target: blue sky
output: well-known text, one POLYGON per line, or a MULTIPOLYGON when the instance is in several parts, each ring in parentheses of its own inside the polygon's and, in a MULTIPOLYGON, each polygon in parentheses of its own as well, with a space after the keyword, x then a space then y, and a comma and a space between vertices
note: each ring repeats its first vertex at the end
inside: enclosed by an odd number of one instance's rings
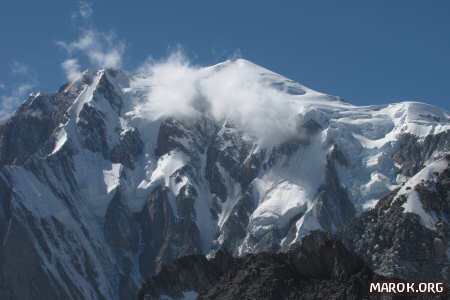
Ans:
POLYGON ((44 0, 37 1, 3 0, 0 9, 0 34, 2 41, 0 48, 0 106, 9 111, 31 91, 54 91, 68 79, 61 65, 70 58, 72 63, 67 69, 75 70, 107 64, 133 71, 150 56, 160 60, 180 46, 195 65, 210 65, 238 55, 319 91, 343 97, 346 101, 359 105, 379 104, 409 100, 426 102, 450 110, 450 1, 380 1, 202 1, 116 1, 100 0, 91 2, 44 0), (80 44, 86 33, 91 33, 91 43, 86 46, 80 44))

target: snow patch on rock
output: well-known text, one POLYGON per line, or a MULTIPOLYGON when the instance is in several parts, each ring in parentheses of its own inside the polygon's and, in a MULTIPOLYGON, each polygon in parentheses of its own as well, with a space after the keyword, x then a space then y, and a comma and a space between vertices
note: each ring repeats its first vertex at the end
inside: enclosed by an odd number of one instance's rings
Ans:
POLYGON ((109 169, 103 170, 104 180, 105 186, 106 184, 106 190, 108 194, 112 191, 119 185, 120 181, 120 174, 123 168, 123 167, 120 163, 118 164, 111 164, 111 169, 109 169))
POLYGON ((56 141, 55 146, 53 150, 50 155, 54 155, 56 153, 63 147, 67 140, 67 133, 65 129, 66 128, 61 128, 56 135, 56 141))
POLYGON ((431 213, 425 211, 419 197, 418 192, 414 188, 418 185, 427 181, 435 181, 437 176, 447 168, 448 168, 449 163, 446 159, 442 159, 432 163, 424 168, 414 176, 409 179, 402 187, 398 192, 397 197, 404 195, 408 200, 401 206, 405 208, 404 212, 414 213, 420 216, 423 225, 430 229, 435 230, 435 224, 437 220, 436 216, 431 213))

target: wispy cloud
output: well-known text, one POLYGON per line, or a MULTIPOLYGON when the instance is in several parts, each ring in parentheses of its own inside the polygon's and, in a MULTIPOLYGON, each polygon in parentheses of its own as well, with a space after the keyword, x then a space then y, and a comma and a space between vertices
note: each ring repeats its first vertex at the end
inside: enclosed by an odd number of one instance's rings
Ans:
MULTIPOLYGON (((80 74, 81 65, 80 62, 80 57, 84 56, 87 57, 90 65, 95 67, 114 68, 120 68, 122 65, 122 59, 125 49, 125 45, 123 41, 119 40, 113 32, 104 33, 97 30, 92 25, 87 28, 79 27, 80 36, 74 41, 69 42, 61 41, 57 41, 57 45, 64 49, 70 57, 62 63, 62 67, 66 74, 68 80, 75 80, 80 74)), ((83 19, 83 24, 89 24, 93 14, 92 3, 81 1, 79 7, 79 9, 76 15, 83 19)))
POLYGON ((78 40, 68 43, 60 41, 56 43, 65 49, 69 55, 77 54, 77 52, 87 56, 91 64, 97 67, 103 67, 120 68, 122 63, 122 56, 126 47, 123 42, 117 40, 114 33, 102 33, 92 29, 83 31, 78 40))
POLYGON ((34 85, 27 83, 20 83, 16 88, 12 90, 10 94, 1 96, 0 115, 0 119, 4 119, 10 115, 22 104, 25 99, 26 95, 30 92, 34 85))
POLYGON ((13 77, 15 82, 9 91, 4 84, 0 84, 0 88, 3 90, 6 90, 6 93, 0 96, 0 121, 10 116, 24 101, 33 88, 35 88, 37 84, 37 77, 33 71, 25 64, 17 61, 13 61, 10 65, 10 73, 13 77))
POLYGON ((64 71, 68 80, 71 81, 72 81, 80 77, 81 75, 81 71, 80 66, 77 59, 67 59, 61 64, 64 71))
POLYGON ((80 1, 79 4, 79 10, 72 15, 74 18, 79 17, 86 19, 91 17, 93 13, 92 3, 85 1, 80 1))
POLYGON ((21 62, 16 61, 12 61, 10 65, 11 71, 12 74, 15 75, 28 76, 31 74, 28 66, 21 62))
POLYGON ((5 89, 6 86, 4 86, 6 85, 0 82, 0 89, 5 89))

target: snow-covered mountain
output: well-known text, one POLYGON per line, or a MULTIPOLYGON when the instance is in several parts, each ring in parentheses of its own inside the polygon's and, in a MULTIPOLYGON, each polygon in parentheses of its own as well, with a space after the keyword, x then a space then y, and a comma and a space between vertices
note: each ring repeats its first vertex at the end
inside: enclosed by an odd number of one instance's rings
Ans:
POLYGON ((4 241, 0 248, 0 295, 2 299, 132 299, 143 278, 160 270, 163 264, 183 255, 194 253, 212 254, 223 247, 237 256, 250 252, 286 250, 312 230, 319 229, 336 232, 349 220, 374 207, 379 199, 400 188, 397 195, 407 195, 404 211, 419 215, 424 228, 435 232, 437 222, 449 222, 438 213, 424 207, 418 197, 404 185, 414 188, 426 175, 443 173, 449 167, 445 156, 450 150, 450 113, 433 106, 416 102, 361 107, 350 104, 337 97, 319 93, 243 59, 237 59, 206 68, 192 67, 182 63, 160 63, 134 74, 112 69, 88 70, 78 79, 63 86, 54 94, 32 94, 16 113, 0 127, 0 238, 4 241))

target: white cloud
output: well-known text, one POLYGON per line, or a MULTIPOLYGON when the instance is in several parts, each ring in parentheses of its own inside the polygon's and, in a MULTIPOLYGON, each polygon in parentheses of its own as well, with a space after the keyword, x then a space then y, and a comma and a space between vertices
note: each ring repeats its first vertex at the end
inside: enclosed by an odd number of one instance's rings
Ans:
POLYGON ((5 84, 4 84, 0 82, 0 89, 5 89, 5 84))
POLYGON ((29 83, 22 83, 15 90, 17 95, 22 96, 26 95, 34 86, 33 84, 29 83))
POLYGON ((92 3, 91 3, 84 1, 80 1, 79 7, 79 11, 78 12, 81 17, 86 19, 87 18, 91 17, 92 13, 93 15, 92 3))
POLYGON ((285 91, 275 88, 269 80, 260 74, 264 69, 244 60, 229 61, 213 69, 209 67, 204 68, 191 65, 184 55, 179 51, 169 56, 168 60, 156 62, 151 60, 141 67, 132 83, 133 87, 146 90, 146 95, 144 100, 137 104, 134 114, 152 120, 160 119, 168 116, 183 117, 196 117, 202 114, 207 114, 219 121, 228 120, 242 129, 248 135, 257 139, 259 143, 266 146, 275 145, 293 136, 296 132, 298 117, 290 102, 291 98, 285 91))
POLYGON ((0 121, 10 116, 24 101, 27 95, 35 85, 30 83, 21 83, 7 95, 0 96, 0 121))
MULTIPOLYGON (((100 68, 120 68, 122 65, 122 59, 125 49, 125 45, 123 41, 118 40, 113 32, 106 33, 100 32, 91 26, 88 28, 79 28, 80 34, 77 40, 70 42, 58 41, 57 45, 65 49, 70 57, 61 64, 67 76, 68 80, 75 80, 75 74, 80 73, 79 55, 87 57, 90 65, 100 68)), ((84 19, 84 24, 88 23, 93 13, 92 6, 89 2, 80 2, 80 8, 77 14, 84 19)))
POLYGON ((120 68, 122 63, 122 58, 125 48, 124 43, 116 39, 114 33, 102 33, 98 32, 93 29, 83 31, 78 40, 68 43, 60 41, 56 43, 65 49, 69 55, 80 53, 88 57, 90 63, 96 67, 115 68, 120 68))
POLYGON ((81 75, 80 65, 79 64, 77 59, 68 59, 61 64, 64 71, 69 81, 72 81, 80 77, 81 75))
POLYGON ((11 72, 13 75, 17 75, 24 76, 30 75, 30 72, 28 66, 21 62, 16 61, 12 61, 11 65, 10 63, 11 72))
POLYGON ((199 76, 199 69, 190 65, 189 61, 179 52, 174 52, 166 61, 158 62, 149 59, 139 70, 136 79, 133 83, 136 87, 140 87, 145 88, 151 86, 153 87, 148 92, 148 102, 141 103, 138 108, 143 115, 154 120, 168 116, 177 115, 192 116, 197 114, 197 111, 193 108, 192 103, 193 99, 199 94, 196 86, 199 76))
POLYGON ((11 115, 26 99, 26 98, 33 88, 37 85, 38 81, 36 76, 34 72, 25 64, 21 62, 17 61, 12 61, 10 65, 10 73, 14 78, 13 84, 8 86, 8 88, 4 85, 0 83, 0 89, 2 89, 3 93, 0 97, 0 120, 4 119, 11 115))

